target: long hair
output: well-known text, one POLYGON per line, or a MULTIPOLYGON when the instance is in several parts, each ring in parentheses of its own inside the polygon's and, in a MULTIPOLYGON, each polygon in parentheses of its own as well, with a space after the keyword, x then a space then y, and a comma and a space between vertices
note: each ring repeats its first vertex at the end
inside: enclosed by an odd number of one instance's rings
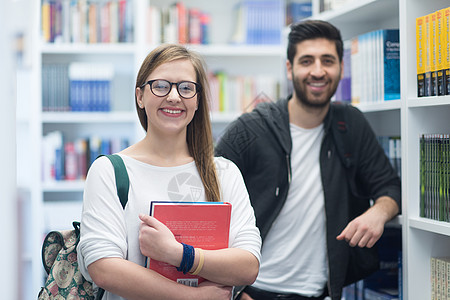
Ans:
POLYGON ((306 40, 310 40, 320 38, 324 38, 331 41, 335 42, 337 54, 340 62, 342 61, 343 55, 343 43, 342 38, 340 32, 336 27, 329 23, 325 21, 317 20, 306 20, 295 23, 290 26, 291 31, 288 36, 287 58, 291 64, 293 64, 293 60, 296 54, 297 48, 296 49, 297 44, 306 40))
MULTIPOLYGON (((136 88, 144 84, 149 75, 158 67, 165 63, 180 59, 188 59, 192 64, 195 70, 196 76, 196 81, 200 84, 201 88, 197 95, 198 107, 191 122, 187 125, 187 132, 186 139, 188 146, 189 153, 193 157, 205 190, 205 196, 207 201, 215 202, 221 200, 218 176, 214 162, 214 153, 212 133, 209 111, 210 94, 205 65, 203 59, 196 53, 186 49, 184 46, 172 44, 165 44, 158 47, 149 53, 143 62, 137 76, 136 83, 136 88)), ((135 94, 135 105, 140 122, 146 133, 148 128, 148 122, 147 115, 144 108, 140 108, 135 94)))

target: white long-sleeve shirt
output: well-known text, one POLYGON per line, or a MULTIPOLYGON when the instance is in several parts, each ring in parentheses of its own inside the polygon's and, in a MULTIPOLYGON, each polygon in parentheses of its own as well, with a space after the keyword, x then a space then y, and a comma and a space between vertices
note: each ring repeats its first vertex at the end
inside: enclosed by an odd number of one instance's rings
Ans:
MULTIPOLYGON (((90 264, 102 258, 111 257, 123 258, 142 266, 145 266, 145 257, 140 252, 138 239, 140 220, 138 216, 142 213, 148 214, 150 210, 150 202, 156 200, 183 201, 206 201, 203 185, 194 162, 174 167, 158 167, 144 163, 124 155, 120 155, 124 161, 130 181, 127 207, 123 209, 117 194, 113 164, 105 157, 98 158, 90 167, 85 186, 81 224, 81 236, 78 248, 78 261, 81 272, 87 280, 92 281, 87 269, 90 264)), ((229 160, 222 158, 215 158, 215 162, 218 173, 222 198, 221 200, 232 204, 232 210, 230 224, 229 247, 240 248, 249 251, 260 261, 261 240, 258 229, 255 224, 254 214, 242 176, 238 168, 229 160)), ((124 298, 106 292, 103 299, 114 300, 124 298)))

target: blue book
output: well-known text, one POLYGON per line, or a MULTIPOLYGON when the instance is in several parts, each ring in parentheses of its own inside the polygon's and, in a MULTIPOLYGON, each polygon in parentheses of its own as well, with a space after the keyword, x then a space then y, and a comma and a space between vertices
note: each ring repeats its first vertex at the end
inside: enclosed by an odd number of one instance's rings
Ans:
POLYGON ((386 30, 383 30, 383 62, 384 84, 384 100, 389 100, 400 99, 400 53, 399 30, 397 29, 390 29, 386 30))

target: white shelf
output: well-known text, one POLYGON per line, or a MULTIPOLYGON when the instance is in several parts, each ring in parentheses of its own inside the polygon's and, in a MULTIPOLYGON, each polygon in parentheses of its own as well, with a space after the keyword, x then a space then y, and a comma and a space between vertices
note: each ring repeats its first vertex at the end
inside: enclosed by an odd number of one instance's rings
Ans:
POLYGON ((62 181, 44 182, 42 185, 42 191, 45 192, 80 192, 84 190, 84 185, 85 181, 83 180, 74 180, 72 181, 62 181))
POLYGON ((394 110, 400 110, 401 106, 401 100, 389 100, 391 101, 387 101, 376 103, 366 104, 362 104, 354 105, 358 108, 363 112, 378 112, 394 110))
POLYGON ((389 27, 394 28, 398 28, 399 14, 399 2, 395 0, 354 0, 346 4, 335 10, 323 12, 312 17, 315 19, 319 19, 327 21, 338 27, 341 31, 344 40, 348 39, 358 34, 381 28, 387 29, 389 27))
POLYGON ((75 44, 62 44, 42 43, 41 46, 41 53, 44 54, 123 54, 134 55, 136 50, 136 44, 132 43, 122 43, 100 44, 102 43, 90 44, 83 43, 75 44))
POLYGON ((438 221, 425 218, 411 217, 409 217, 409 227, 419 229, 427 232, 440 234, 446 236, 450 236, 450 223, 446 222, 438 221))
POLYGON ((43 112, 42 115, 42 122, 45 123, 135 123, 137 119, 137 112, 43 112))
POLYGON ((414 108, 415 107, 423 107, 442 106, 446 106, 450 105, 450 96, 433 96, 431 97, 410 98, 408 100, 408 107, 414 108))
POLYGON ((263 56, 265 57, 270 56, 277 57, 281 57, 285 54, 286 50, 284 46, 278 45, 274 46, 266 45, 257 46, 245 45, 194 45, 190 44, 192 45, 187 45, 187 48, 191 49, 205 56, 211 56, 242 57, 249 56, 253 57, 258 56, 263 56))

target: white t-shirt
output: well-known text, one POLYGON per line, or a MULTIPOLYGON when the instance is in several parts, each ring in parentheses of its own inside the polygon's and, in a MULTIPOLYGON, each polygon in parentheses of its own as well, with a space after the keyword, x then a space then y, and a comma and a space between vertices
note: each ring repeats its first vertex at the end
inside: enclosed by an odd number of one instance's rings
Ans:
MULTIPOLYGON (((78 258, 80 271, 87 280, 92 281, 87 270, 87 266, 101 258, 110 257, 124 258, 141 266, 145 266, 145 258, 140 252, 138 239, 140 220, 137 216, 141 213, 148 214, 150 209, 150 201, 155 200, 186 201, 205 201, 204 188, 194 162, 174 167, 158 167, 144 163, 124 155, 120 155, 124 161, 130 181, 127 207, 123 210, 117 195, 113 167, 107 157, 98 158, 90 167, 85 186, 82 217, 81 238, 78 247, 78 258)), ((259 261, 260 255, 261 239, 255 221, 253 209, 250 204, 249 198, 240 170, 230 161, 223 158, 215 158, 215 162, 218 173, 223 201, 232 203, 232 210, 230 224, 229 247, 245 249, 252 253, 259 261)), ((111 300, 124 299, 116 295, 106 292, 103 299, 111 300)))
POLYGON ((310 129, 304 129, 291 124, 290 128, 293 143, 291 156, 292 178, 286 202, 264 241, 259 275, 253 286, 268 291, 299 294, 305 296, 320 296, 327 281, 326 237, 324 199, 319 160, 320 149, 323 137, 323 125, 310 129))

